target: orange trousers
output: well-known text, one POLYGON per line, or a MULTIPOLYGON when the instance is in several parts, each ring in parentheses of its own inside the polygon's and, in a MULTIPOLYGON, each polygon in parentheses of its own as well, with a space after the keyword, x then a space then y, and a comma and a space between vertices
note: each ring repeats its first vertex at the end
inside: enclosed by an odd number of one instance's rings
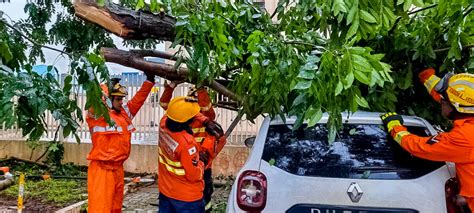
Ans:
POLYGON ((124 172, 122 163, 98 161, 91 161, 88 170, 88 213, 112 213, 121 212, 123 199, 124 181, 124 172))

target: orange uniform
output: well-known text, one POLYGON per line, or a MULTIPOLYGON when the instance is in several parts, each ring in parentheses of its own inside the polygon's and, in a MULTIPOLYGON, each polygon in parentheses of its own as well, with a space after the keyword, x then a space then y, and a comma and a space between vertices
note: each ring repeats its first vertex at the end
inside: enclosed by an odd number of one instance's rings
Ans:
POLYGON ((199 147, 192 135, 185 131, 177 132, 172 132, 165 127, 167 116, 164 116, 160 122, 159 135, 159 151, 158 184, 160 192, 166 196, 177 200, 189 202, 196 201, 203 198, 204 181, 203 183, 204 162, 199 161, 199 147))
POLYGON ((454 127, 450 132, 440 133, 438 135, 430 137, 422 137, 409 133, 405 127, 401 125, 394 126, 391 132, 392 137, 407 151, 418 157, 435 161, 445 161, 454 162, 456 165, 456 172, 460 182, 461 188, 460 195, 466 197, 470 208, 474 210, 474 126, 474 116, 467 118, 454 120, 454 127))
MULTIPOLYGON (((199 149, 202 146, 206 148, 211 155, 211 159, 215 158, 218 152, 215 151, 221 150, 225 144, 225 138, 220 139, 218 144, 214 148, 214 141, 208 140, 204 146, 203 141, 208 135, 205 127, 203 123, 207 120, 215 120, 215 112, 212 105, 208 92, 204 89, 199 89, 197 92, 198 99, 198 103, 201 109, 200 111, 207 119, 200 116, 196 116, 192 123, 190 124, 193 132, 193 136, 195 140, 199 143, 199 149)), ((160 106, 166 111, 173 94, 174 88, 166 85, 162 95, 160 99, 160 106)), ((212 168, 212 159, 206 167, 207 168, 212 168)))
POLYGON ((87 158, 91 161, 88 170, 88 207, 89 212, 121 212, 122 205, 124 180, 123 163, 129 157, 131 144, 131 134, 135 129, 132 123, 132 120, 144 103, 154 84, 149 81, 145 81, 140 89, 128 103, 123 107, 119 113, 112 109, 109 109, 109 115, 114 124, 112 127, 107 123, 104 117, 95 117, 93 110, 90 108, 86 119, 92 136, 92 141, 93 147, 87 158))

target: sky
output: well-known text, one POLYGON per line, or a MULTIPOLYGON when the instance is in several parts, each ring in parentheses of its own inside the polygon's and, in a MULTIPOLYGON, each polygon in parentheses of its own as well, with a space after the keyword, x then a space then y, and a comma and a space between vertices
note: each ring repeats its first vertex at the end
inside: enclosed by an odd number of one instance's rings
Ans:
MULTIPOLYGON (((24 7, 27 1, 28 0, 10 0, 10 2, 0 2, 0 11, 2 11, 7 15, 7 19, 11 24, 10 19, 16 21, 28 18, 27 14, 24 11, 24 7)), ((69 61, 67 56, 63 56, 59 53, 55 51, 43 48, 44 53, 46 62, 44 63, 38 60, 38 64, 54 65, 60 73, 67 73, 69 61)), ((121 65, 113 63, 106 63, 109 70, 112 74, 117 74, 123 72, 138 72, 140 71, 131 68, 125 67, 121 65)), ((122 46, 122 39, 114 35, 112 35, 114 42, 118 49, 128 50, 129 48, 122 46)), ((156 49, 159 50, 164 51, 165 49, 164 43, 162 43, 157 45, 156 49)), ((58 49, 62 49, 62 46, 52 45, 46 45, 58 49)))

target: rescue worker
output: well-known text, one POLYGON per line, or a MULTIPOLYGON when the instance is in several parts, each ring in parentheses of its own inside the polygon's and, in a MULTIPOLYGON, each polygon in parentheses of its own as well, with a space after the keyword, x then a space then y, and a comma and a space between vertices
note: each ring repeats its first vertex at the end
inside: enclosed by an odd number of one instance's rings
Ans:
POLYGON ((154 75, 147 75, 147 79, 131 100, 123 105, 123 100, 127 95, 127 88, 119 83, 120 79, 112 79, 111 83, 109 88, 102 86, 104 94, 108 96, 105 100, 107 103, 109 116, 114 125, 110 125, 103 116, 96 116, 92 108, 89 109, 86 120, 88 124, 91 136, 93 146, 87 158, 90 162, 88 170, 88 212, 96 213, 121 212, 122 207, 124 184, 124 177, 123 162, 129 158, 131 143, 131 134, 135 129, 132 123, 132 120, 144 103, 154 85, 154 75))
MULTIPOLYGON (((209 161, 205 158, 200 158, 199 149, 199 145, 195 140, 190 124, 194 121, 204 122, 208 118, 199 113, 200 107, 196 101, 183 96, 172 99, 166 110, 166 114, 161 120, 159 130, 159 156, 158 179, 158 185, 160 193, 159 198, 159 213, 178 213, 182 212, 197 213, 203 213, 205 205, 203 199, 203 192, 204 186, 203 177, 204 169, 209 161)), ((215 136, 207 135, 204 140, 215 141, 215 136)))
MULTIPOLYGON (((215 118, 215 114, 207 89, 192 87, 188 93, 188 97, 197 99, 200 109, 201 114, 207 117, 208 119, 206 124, 197 120, 191 123, 194 138, 199 145, 202 157, 209 158, 209 163, 204 172, 204 180, 205 184, 204 193, 205 206, 206 212, 210 212, 212 209, 212 204, 211 199, 213 191, 212 166, 212 159, 216 158, 218 151, 222 149, 226 142, 225 138, 223 138, 223 131, 219 124, 214 122, 215 118), (209 131, 218 138, 217 144, 209 142, 206 145, 202 144, 204 138, 208 135, 209 131), (209 126, 208 131, 206 131, 206 126, 209 126), (219 150, 217 146, 221 147, 219 150)), ((169 83, 165 80, 165 88, 160 100, 160 106, 166 110, 171 99, 174 90, 179 83, 179 82, 172 81, 169 83)))
POLYGON ((430 94, 435 100, 441 104, 442 115, 447 118, 453 120, 454 126, 451 131, 437 134, 438 135, 427 137, 421 137, 408 132, 406 127, 403 126, 403 118, 395 113, 387 113, 381 116, 381 118, 389 133, 401 147, 415 156, 426 159, 436 161, 447 161, 456 163, 456 170, 461 189, 459 194, 464 196, 472 212, 474 209, 474 75, 466 73, 453 75, 448 73, 441 79, 435 75, 435 70, 432 68, 427 68, 419 74, 420 79, 424 84, 430 94))

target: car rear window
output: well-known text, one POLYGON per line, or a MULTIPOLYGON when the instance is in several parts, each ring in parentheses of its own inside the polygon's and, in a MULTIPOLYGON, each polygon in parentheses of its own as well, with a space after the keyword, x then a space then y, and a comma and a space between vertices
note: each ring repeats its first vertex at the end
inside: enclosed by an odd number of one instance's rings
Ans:
MULTIPOLYGON (((386 134, 380 125, 370 124, 344 124, 342 129, 338 132, 335 142, 328 144, 328 131, 325 124, 318 124, 309 128, 305 126, 292 132, 292 125, 270 125, 266 140, 262 159, 274 166, 293 174, 304 176, 364 179, 410 179, 422 176, 441 167, 444 163, 425 160, 413 156, 404 150, 386 134)), ((409 132, 422 136, 429 136, 429 131, 424 127, 408 127, 409 132)))

